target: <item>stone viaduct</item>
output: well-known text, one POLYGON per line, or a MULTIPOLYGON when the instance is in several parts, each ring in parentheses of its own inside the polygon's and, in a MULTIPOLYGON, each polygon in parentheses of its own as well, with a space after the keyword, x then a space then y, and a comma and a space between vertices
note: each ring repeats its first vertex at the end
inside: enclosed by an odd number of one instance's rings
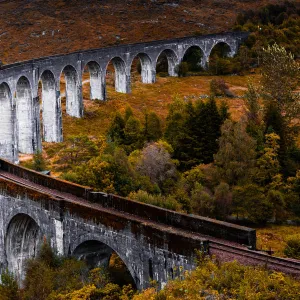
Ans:
POLYGON ((0 111, 1 115, 0 122, 0 156, 14 162, 18 162, 18 153, 31 154, 41 149, 41 135, 46 142, 61 142, 63 138, 62 125, 62 115, 60 85, 61 75, 65 74, 66 86, 66 113, 71 116, 79 118, 83 116, 82 85, 82 75, 87 66, 90 76, 90 98, 94 100, 106 100, 106 74, 108 65, 111 61, 115 70, 115 88, 117 92, 130 93, 131 89, 131 68, 133 60, 138 57, 141 63, 141 74, 142 82, 146 84, 154 83, 156 79, 156 66, 159 56, 164 52, 168 61, 168 72, 170 76, 177 76, 176 67, 182 60, 187 50, 194 46, 202 50, 202 67, 207 66, 212 49, 218 44, 223 43, 229 46, 228 56, 234 56, 240 44, 249 35, 246 33, 236 32, 210 35, 189 37, 184 38, 118 46, 77 52, 69 54, 46 57, 4 66, 0 71, 0 111), (38 89, 40 81, 42 85, 42 98, 41 105, 38 93, 38 89), (39 117, 42 110, 42 123, 39 117))
POLYGON ((0 158, 0 272, 7 269, 15 274, 21 283, 24 276, 24 268, 27 259, 36 255, 45 238, 59 254, 86 260, 89 266, 94 267, 107 265, 113 252, 119 256, 127 267, 137 288, 143 289, 149 286, 150 279, 157 280, 161 289, 169 279, 183 276, 185 271, 193 269, 196 264, 196 250, 206 254, 215 255, 222 261, 237 260, 244 264, 261 265, 275 270, 289 273, 300 277, 300 261, 278 258, 256 251, 256 233, 254 229, 244 227, 203 217, 183 214, 141 203, 114 195, 94 192, 89 188, 67 182, 26 169, 0 158))

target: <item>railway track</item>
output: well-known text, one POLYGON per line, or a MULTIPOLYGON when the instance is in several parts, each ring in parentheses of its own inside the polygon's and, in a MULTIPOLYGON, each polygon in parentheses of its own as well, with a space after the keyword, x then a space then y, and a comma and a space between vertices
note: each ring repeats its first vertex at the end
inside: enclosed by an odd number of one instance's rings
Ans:
POLYGON ((273 270, 291 274, 300 277, 300 261, 298 260, 277 257, 258 251, 251 250, 222 243, 215 241, 209 241, 209 253, 215 255, 220 258, 224 261, 235 259, 243 263, 253 265, 259 265, 264 266, 273 270))

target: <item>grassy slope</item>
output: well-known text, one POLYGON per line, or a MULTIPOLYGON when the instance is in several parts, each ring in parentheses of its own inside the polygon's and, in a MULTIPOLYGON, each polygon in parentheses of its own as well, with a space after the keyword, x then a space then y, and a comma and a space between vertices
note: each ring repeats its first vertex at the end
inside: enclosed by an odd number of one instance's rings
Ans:
MULTIPOLYGON (((124 112, 127 105, 131 106, 137 116, 141 119, 145 110, 153 110, 164 120, 168 112, 168 104, 171 103, 173 98, 177 96, 188 99, 197 99, 200 95, 209 95, 209 85, 211 80, 217 77, 200 76, 196 77, 176 78, 164 78, 158 77, 156 83, 151 85, 143 84, 137 80, 132 83, 132 94, 121 94, 114 91, 112 86, 108 86, 108 102, 97 102, 89 100, 89 84, 84 85, 83 92, 84 97, 85 115, 83 119, 77 119, 64 115, 63 121, 64 131, 64 136, 66 137, 71 134, 77 134, 82 133, 92 135, 104 134, 116 110, 124 112)), ((230 88, 235 94, 240 96, 244 94, 247 86, 248 76, 225 76, 224 79, 229 84, 230 88)), ((243 113, 243 100, 239 98, 226 99, 229 105, 232 115, 234 119, 239 119, 243 113)), ((251 75, 253 81, 258 81, 258 75, 251 75)), ((222 100, 218 98, 218 103, 222 100)))
POLYGON ((244 10, 255 9, 269 3, 284 2, 275 0, 263 0, 259 1, 253 0, 175 0, 171 1, 165 0, 148 1, 144 0, 131 0, 127 1, 121 0, 55 0, 51 1, 39 0, 26 1, 22 0, 0 0, 0 60, 6 63, 35 58, 52 54, 65 53, 82 49, 98 48, 121 43, 128 43, 191 35, 197 32, 204 33, 214 33, 229 30, 234 23, 237 14, 244 10))
POLYGON ((284 256, 283 250, 284 250, 286 243, 287 239, 291 236, 296 234, 300 234, 300 228, 299 226, 277 225, 269 225, 268 227, 262 228, 257 229, 257 245, 258 249, 268 250, 273 249, 271 250, 275 251, 275 255, 280 256, 284 256))

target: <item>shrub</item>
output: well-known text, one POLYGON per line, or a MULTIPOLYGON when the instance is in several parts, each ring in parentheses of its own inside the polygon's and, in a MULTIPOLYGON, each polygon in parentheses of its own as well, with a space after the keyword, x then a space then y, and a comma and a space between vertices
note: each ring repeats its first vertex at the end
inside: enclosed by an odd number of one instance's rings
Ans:
POLYGON ((165 197, 161 195, 152 195, 144 191, 140 190, 138 192, 134 192, 129 195, 129 198, 136 200, 140 202, 148 204, 153 205, 167 209, 173 210, 176 211, 180 211, 181 209, 181 205, 171 196, 165 197))
POLYGON ((285 249, 284 250, 284 254, 288 257, 298 259, 300 259, 300 234, 296 235, 293 235, 287 240, 285 249))
POLYGON ((229 92, 229 88, 228 86, 223 79, 214 79, 210 81, 210 93, 215 96, 227 96, 227 95, 229 92))

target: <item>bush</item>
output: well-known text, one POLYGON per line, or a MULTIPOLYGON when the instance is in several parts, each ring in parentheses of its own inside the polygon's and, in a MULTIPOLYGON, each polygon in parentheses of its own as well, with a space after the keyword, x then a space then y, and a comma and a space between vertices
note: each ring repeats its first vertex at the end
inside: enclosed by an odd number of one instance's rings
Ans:
POLYGON ((227 96, 229 93, 229 87, 225 82, 223 79, 214 79, 210 81, 210 93, 215 96, 227 96))
POLYGON ((140 190, 138 192, 134 192, 129 195, 129 198, 140 202, 156 206, 163 208, 172 210, 176 211, 180 211, 181 209, 181 205, 171 196, 165 197, 161 195, 152 195, 144 191, 140 190))
POLYGON ((184 274, 184 279, 179 278, 169 282, 162 291, 158 292, 154 289, 145 290, 141 294, 134 296, 133 300, 164 299, 283 299, 299 299, 299 293, 300 285, 298 281, 279 272, 271 272, 262 268, 256 267, 244 266, 236 262, 221 263, 217 263, 209 259, 200 260, 198 267, 194 270, 184 274))
POLYGON ((300 234, 296 235, 294 235, 289 238, 286 243, 286 246, 284 250, 284 254, 288 257, 298 259, 300 259, 300 234))

